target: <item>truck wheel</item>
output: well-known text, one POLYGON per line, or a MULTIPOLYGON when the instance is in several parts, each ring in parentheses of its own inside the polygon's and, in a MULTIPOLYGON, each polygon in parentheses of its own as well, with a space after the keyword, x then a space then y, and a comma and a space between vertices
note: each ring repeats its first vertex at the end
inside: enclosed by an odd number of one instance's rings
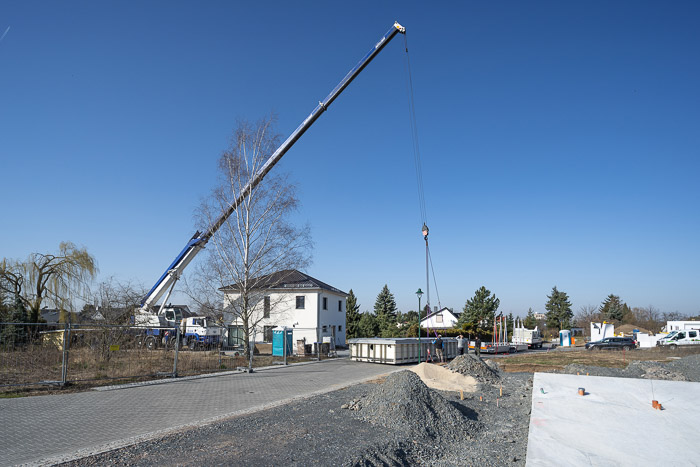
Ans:
POLYGON ((154 337, 150 336, 145 339, 144 343, 144 347, 148 350, 155 350, 157 347, 157 343, 154 337))
POLYGON ((197 341, 195 339, 191 339, 189 343, 189 349, 191 350, 195 350, 197 345, 197 341))
POLYGON ((629 346, 623 346, 622 349, 624 351, 630 351, 631 349, 631 347, 629 346))
POLYGON ((677 344, 670 344, 669 347, 672 350, 676 350, 677 348, 677 344))

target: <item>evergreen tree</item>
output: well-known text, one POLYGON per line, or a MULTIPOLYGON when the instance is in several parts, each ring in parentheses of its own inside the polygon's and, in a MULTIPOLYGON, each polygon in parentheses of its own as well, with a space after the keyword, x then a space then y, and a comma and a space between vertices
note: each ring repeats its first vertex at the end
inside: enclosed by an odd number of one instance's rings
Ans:
POLYGON ((564 292, 558 291, 556 286, 554 286, 551 295, 547 296, 548 301, 545 305, 546 312, 546 322, 549 329, 566 329, 570 327, 573 314, 571 307, 572 305, 569 301, 568 295, 564 292))
POLYGON ((511 312, 507 315, 506 319, 507 327, 509 335, 509 336, 513 334, 512 333, 514 328, 514 317, 512 312, 511 312))
POLYGON ((629 315, 631 311, 627 305, 619 297, 611 293, 602 303, 599 310, 606 319, 613 321, 622 321, 625 315, 629 315))
POLYGON ((4 290, 0 289, 0 322, 6 322, 10 321, 11 307, 7 299, 7 294, 4 290))
POLYGON ((396 329, 397 317, 397 306, 393 295, 389 290, 388 286, 386 284, 378 295, 374 307, 374 312, 380 332, 387 331, 391 334, 393 334, 393 330, 396 329))
POLYGON ((534 310, 530 307, 526 316, 523 323, 524 326, 529 329, 534 329, 535 326, 537 326, 537 321, 534 315, 534 310))
POLYGON ((461 327, 479 333, 493 326, 495 314, 500 304, 500 300, 482 285, 480 288, 475 291, 475 295, 467 301, 460 316, 457 324, 461 327))
POLYGON ((360 306, 357 302, 357 298, 351 288, 346 301, 346 338, 355 338, 359 337, 359 323, 361 318, 359 310, 360 306))
MULTIPOLYGON (((21 324, 7 324, 2 327, 0 338, 5 346, 12 346, 20 344, 26 341, 27 335, 27 330, 25 326, 21 324)), ((10 312, 9 321, 12 323, 26 323, 28 318, 25 306, 18 293, 15 297, 15 302, 10 312)))
POLYGON ((364 313, 360 313, 361 316, 358 325, 358 337, 377 337, 379 334, 379 328, 377 320, 375 316, 371 313, 366 312, 364 313))

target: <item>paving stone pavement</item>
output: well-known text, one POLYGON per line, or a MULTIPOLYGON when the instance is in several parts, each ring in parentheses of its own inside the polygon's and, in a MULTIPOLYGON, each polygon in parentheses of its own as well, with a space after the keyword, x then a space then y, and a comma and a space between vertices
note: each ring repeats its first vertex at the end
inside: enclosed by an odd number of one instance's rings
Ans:
POLYGON ((164 383, 139 386, 117 387, 113 389, 61 395, 41 396, 0 400, 0 465, 28 464, 33 465, 48 465, 70 460, 125 446, 189 427, 196 427, 218 420, 283 404, 293 400, 331 391, 401 369, 387 365, 353 362, 348 359, 338 359, 302 365, 282 366, 249 373, 239 373, 195 379, 173 380, 164 383))

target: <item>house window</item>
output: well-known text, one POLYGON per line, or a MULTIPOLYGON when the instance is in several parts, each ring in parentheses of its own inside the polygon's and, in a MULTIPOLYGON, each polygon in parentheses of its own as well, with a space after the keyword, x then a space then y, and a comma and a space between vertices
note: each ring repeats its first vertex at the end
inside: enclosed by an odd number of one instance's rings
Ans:
POLYGON ((342 300, 339 300, 338 303, 338 311, 341 312, 342 312, 342 300))
POLYGON ((327 332, 327 326, 325 325, 322 326, 322 331, 323 333, 327 332))
POLYGON ((272 342, 273 333, 272 333, 274 326, 264 326, 263 329, 263 338, 264 342, 272 342))
POLYGON ((305 307, 305 296, 296 296, 296 309, 304 309, 305 307))
POLYGON ((242 326, 234 325, 230 325, 228 328, 228 346, 234 347, 238 346, 242 346, 244 343, 244 330, 242 326))
POLYGON ((264 299, 264 311, 263 318, 270 318, 270 298, 269 296, 265 296, 264 299))
POLYGON ((440 312, 440 314, 436 315, 436 322, 439 323, 443 323, 443 316, 440 312))
POLYGON ((323 310, 327 310, 328 309, 327 307, 328 301, 327 297, 323 297, 323 307, 322 305, 323 310))
POLYGON ((339 325, 338 330, 340 333, 342 330, 342 325, 339 325))

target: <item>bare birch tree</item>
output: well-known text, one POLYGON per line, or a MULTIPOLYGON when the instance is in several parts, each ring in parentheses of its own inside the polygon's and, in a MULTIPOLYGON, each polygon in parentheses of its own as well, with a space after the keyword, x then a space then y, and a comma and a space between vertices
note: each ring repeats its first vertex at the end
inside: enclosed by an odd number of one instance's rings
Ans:
MULTIPOLYGON (((308 226, 296 227, 291 216, 298 210, 299 204, 295 187, 285 175, 276 172, 267 174, 264 180, 255 186, 208 243, 208 256, 197 270, 198 274, 189 276, 190 296, 198 295, 200 304, 224 303, 224 311, 231 314, 243 331, 243 343, 246 355, 252 355, 250 344, 254 341, 256 327, 265 316, 263 306, 265 293, 259 280, 263 277, 284 270, 301 269, 309 265, 312 245, 308 226), (224 288, 232 293, 233 299, 224 302, 222 293, 224 288)), ((230 146, 222 155, 219 161, 220 182, 198 211, 199 220, 205 226, 211 225, 228 209, 236 198, 253 179, 262 166, 279 145, 280 137, 273 132, 274 118, 270 117, 253 124, 246 121, 240 122, 234 131, 230 146)))
POLYGON ((92 292, 91 303, 86 305, 84 310, 95 315, 98 311, 102 316, 107 324, 124 324, 129 323, 135 309, 139 306, 142 299, 148 290, 141 284, 129 280, 123 281, 117 279, 113 277, 109 278, 99 283, 92 292))

